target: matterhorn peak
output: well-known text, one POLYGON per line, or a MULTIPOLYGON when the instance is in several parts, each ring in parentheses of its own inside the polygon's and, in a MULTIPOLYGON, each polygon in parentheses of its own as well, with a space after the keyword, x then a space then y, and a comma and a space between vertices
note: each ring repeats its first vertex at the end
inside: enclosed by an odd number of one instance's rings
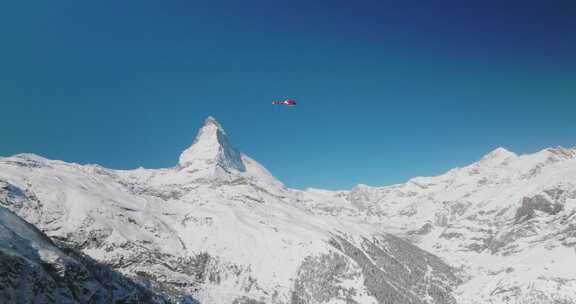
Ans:
POLYGON ((203 126, 198 132, 191 146, 180 155, 179 162, 179 167, 190 169, 187 171, 203 171, 224 170, 225 172, 236 171, 245 172, 245 167, 240 152, 231 145, 225 131, 215 118, 209 116, 205 121, 203 126))
POLYGON ((209 126, 207 125, 212 125, 216 127, 222 131, 223 133, 224 131, 222 127, 213 116, 209 116, 205 119, 204 123, 204 127, 209 126))

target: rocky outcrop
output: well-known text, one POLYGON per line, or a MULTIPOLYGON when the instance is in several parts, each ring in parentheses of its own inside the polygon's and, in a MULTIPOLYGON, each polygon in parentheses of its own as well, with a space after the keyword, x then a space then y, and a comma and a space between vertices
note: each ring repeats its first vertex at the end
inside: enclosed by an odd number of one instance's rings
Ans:
POLYGON ((521 204, 520 208, 518 208, 516 212, 515 219, 516 223, 520 223, 529 220, 535 216, 536 211, 540 211, 550 215, 554 215, 558 213, 563 210, 563 205, 555 202, 551 202, 542 195, 536 195, 532 197, 524 197, 521 204))
POLYGON ((41 232, 5 208, 0 207, 0 274, 0 298, 2 303, 156 303, 170 303, 170 301, 131 281, 108 266, 103 265, 80 253, 67 248, 60 248, 41 232))

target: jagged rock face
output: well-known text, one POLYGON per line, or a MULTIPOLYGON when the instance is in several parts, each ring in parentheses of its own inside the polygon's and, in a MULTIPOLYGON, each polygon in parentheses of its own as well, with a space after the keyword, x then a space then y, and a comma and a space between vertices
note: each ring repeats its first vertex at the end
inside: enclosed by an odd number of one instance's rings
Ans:
POLYGON ((20 155, 0 159, 0 203, 40 229, 74 259, 86 264, 80 257, 89 257, 97 265, 107 265, 156 294, 177 302, 256 304, 377 303, 508 303, 513 300, 545 299, 540 303, 552 303, 576 299, 572 292, 576 279, 566 266, 574 257, 576 205, 576 152, 566 149, 548 149, 532 155, 517 155, 504 149, 497 149, 472 165, 452 170, 438 177, 418 177, 404 184, 378 188, 359 186, 350 191, 296 190, 287 188, 258 163, 234 149, 222 127, 212 118, 208 118, 191 147, 182 153, 177 167, 162 169, 112 170, 93 165, 81 165, 49 160, 33 155, 20 155))
POLYGON ((536 212, 539 211, 544 212, 550 215, 554 215, 558 213, 563 209, 563 205, 559 203, 553 203, 549 201, 542 195, 537 195, 533 197, 526 197, 522 199, 522 205, 517 209, 515 217, 516 222, 518 223, 532 219, 536 216, 536 212))

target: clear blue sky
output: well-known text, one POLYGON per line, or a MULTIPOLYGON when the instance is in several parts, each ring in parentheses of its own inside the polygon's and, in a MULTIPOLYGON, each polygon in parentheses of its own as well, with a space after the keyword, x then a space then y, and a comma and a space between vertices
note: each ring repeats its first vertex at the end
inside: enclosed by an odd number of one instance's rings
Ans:
POLYGON ((31 152, 50 158, 83 163, 97 163, 110 168, 167 167, 176 164, 179 152, 189 145, 205 117, 213 114, 225 127, 234 145, 260 162, 290 187, 349 188, 358 183, 381 185, 400 182, 417 175, 432 175, 472 162, 499 145, 519 153, 532 152, 548 146, 575 146, 576 142, 576 5, 575 1, 313 1, 62 1, 5 1, 0 6, 0 156, 31 152), (272 99, 295 98, 300 104, 293 110, 271 106, 272 99))

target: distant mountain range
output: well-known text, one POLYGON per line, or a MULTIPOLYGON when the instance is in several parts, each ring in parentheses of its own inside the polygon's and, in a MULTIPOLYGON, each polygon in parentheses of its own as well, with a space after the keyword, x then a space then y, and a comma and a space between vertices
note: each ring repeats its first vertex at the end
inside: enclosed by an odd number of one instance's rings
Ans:
POLYGON ((435 177, 416 177, 403 184, 381 187, 358 186, 348 192, 316 189, 299 190, 287 188, 262 166, 233 147, 224 130, 214 118, 208 117, 191 146, 182 153, 176 167, 163 169, 114 170, 95 165, 82 165, 47 159, 31 154, 22 154, 0 159, 0 303, 133 303, 292 304, 340 303, 353 304, 478 304, 482 303, 555 304, 576 304, 576 149, 553 148, 527 155, 517 155, 502 148, 492 151, 477 162, 435 177))

